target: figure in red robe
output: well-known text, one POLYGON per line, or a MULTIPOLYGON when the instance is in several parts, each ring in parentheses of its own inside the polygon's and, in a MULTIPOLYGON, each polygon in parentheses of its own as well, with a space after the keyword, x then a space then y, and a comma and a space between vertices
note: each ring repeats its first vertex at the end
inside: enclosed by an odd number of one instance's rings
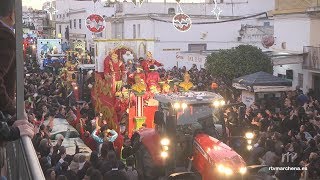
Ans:
POLYGON ((135 83, 135 79, 134 79, 137 74, 143 82, 146 82, 146 77, 145 73, 144 73, 142 68, 140 66, 136 68, 137 70, 133 73, 129 75, 128 82, 129 85, 133 85, 135 83))
POLYGON ((163 64, 157 61, 153 58, 152 53, 148 51, 147 56, 148 57, 144 60, 143 60, 140 62, 143 69, 146 73, 149 72, 150 72, 150 66, 153 65, 158 67, 163 66, 163 64))
POLYGON ((119 59, 117 54, 113 53, 111 57, 111 61, 108 57, 105 59, 104 66, 104 72, 105 78, 111 78, 112 80, 112 86, 113 92, 115 92, 119 90, 122 85, 122 78, 125 74, 126 75, 125 67, 124 63, 120 60, 119 59))
POLYGON ((160 76, 158 72, 156 70, 155 72, 155 67, 156 66, 152 65, 150 67, 150 72, 147 73, 147 77, 146 82, 148 89, 148 91, 152 92, 154 94, 159 92, 160 90, 159 82, 160 80, 160 76))

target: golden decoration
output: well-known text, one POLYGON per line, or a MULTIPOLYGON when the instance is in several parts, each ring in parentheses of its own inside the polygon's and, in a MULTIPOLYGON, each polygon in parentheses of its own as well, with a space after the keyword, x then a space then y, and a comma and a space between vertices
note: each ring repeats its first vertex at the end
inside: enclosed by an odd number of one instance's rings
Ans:
POLYGON ((141 94, 146 92, 146 85, 138 74, 137 76, 136 74, 135 79, 135 83, 136 84, 132 85, 132 90, 136 93, 141 94))
POLYGON ((190 76, 187 71, 184 76, 184 81, 179 84, 179 88, 180 86, 183 90, 184 91, 188 91, 193 87, 193 83, 191 82, 190 81, 190 76))

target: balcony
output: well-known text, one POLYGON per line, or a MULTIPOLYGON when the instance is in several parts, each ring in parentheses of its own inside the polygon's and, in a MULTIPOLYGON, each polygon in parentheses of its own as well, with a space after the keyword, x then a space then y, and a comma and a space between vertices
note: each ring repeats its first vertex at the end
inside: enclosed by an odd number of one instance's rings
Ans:
POLYGON ((303 13, 316 10, 319 10, 320 4, 320 0, 275 0, 275 11, 274 13, 275 15, 280 14, 288 14, 299 13, 303 13))

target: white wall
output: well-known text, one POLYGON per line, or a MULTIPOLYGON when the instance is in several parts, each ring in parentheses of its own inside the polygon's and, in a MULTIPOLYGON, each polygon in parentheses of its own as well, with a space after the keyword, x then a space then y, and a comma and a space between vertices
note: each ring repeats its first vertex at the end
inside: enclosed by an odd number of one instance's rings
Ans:
MULTIPOLYGON (((93 36, 92 32, 89 31, 86 26, 86 18, 91 14, 98 14, 102 16, 111 17, 114 13, 116 8, 112 7, 103 7, 102 3, 97 3, 94 5, 93 1, 85 1, 63 0, 57 0, 56 6, 57 6, 58 11, 56 15, 56 18, 58 15, 62 15, 62 17, 57 19, 56 32, 60 31, 59 30, 59 25, 62 25, 62 36, 64 40, 65 38, 65 28, 69 25, 69 21, 72 20, 72 29, 69 28, 69 33, 72 34, 86 34, 87 49, 89 49, 90 45, 93 44, 93 36), (74 28, 74 19, 76 19, 76 24, 77 28, 74 28), (81 29, 79 29, 79 19, 81 19, 81 29), (69 16, 66 15, 69 13, 69 16), (64 14, 64 19, 63 17, 64 14)), ((106 37, 105 32, 103 32, 103 37, 106 37)))
POLYGON ((303 46, 307 46, 310 45, 310 18, 307 16, 303 14, 300 14, 296 15, 285 15, 281 16, 281 15, 275 17, 274 22, 274 35, 276 39, 274 48, 278 49, 282 49, 282 43, 285 42, 286 44, 286 48, 285 50, 302 52, 303 50, 303 46))
MULTIPOLYGON (((230 4, 231 0, 225 0, 224 4, 219 4, 219 6, 222 10, 221 16, 239 16, 243 15, 254 14, 269 11, 274 9, 274 0, 233 0, 233 4, 230 4)), ((177 3, 165 3, 167 4, 159 3, 143 3, 141 7, 135 6, 133 3, 129 2, 127 3, 123 3, 123 14, 130 14, 153 13, 159 13, 168 14, 168 8, 177 8, 177 3)), ((181 6, 184 12, 190 15, 210 15, 212 10, 213 10, 214 4, 196 3, 184 3, 181 0, 181 6)))

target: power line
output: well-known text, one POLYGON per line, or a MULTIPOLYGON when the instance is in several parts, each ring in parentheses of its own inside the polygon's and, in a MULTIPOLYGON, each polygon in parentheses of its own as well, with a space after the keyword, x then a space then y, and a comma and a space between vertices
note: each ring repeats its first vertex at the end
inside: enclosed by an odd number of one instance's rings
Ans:
MULTIPOLYGON (((246 19, 257 17, 263 15, 265 15, 268 19, 268 15, 267 12, 263 12, 263 13, 256 14, 248 16, 236 18, 228 20, 221 21, 209 22, 200 22, 192 23, 193 25, 197 24, 201 25, 199 24, 216 24, 230 22, 237 21, 241 20, 246 19)), ((149 16, 150 19, 151 17, 151 19, 156 21, 168 23, 172 23, 172 21, 164 20, 156 18, 149 16)))

